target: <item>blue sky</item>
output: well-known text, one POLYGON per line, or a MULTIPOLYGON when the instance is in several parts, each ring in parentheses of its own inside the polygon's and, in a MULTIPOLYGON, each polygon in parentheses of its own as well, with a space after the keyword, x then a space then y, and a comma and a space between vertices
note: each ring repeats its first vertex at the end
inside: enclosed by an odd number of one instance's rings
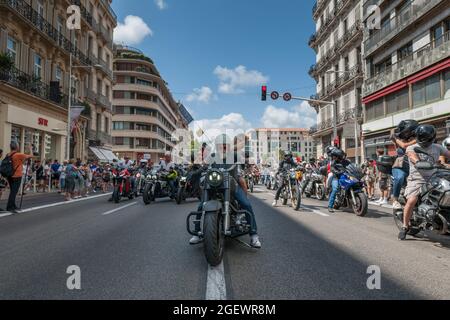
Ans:
POLYGON ((315 62, 314 51, 308 47, 308 39, 315 29, 311 14, 314 0, 113 0, 113 8, 118 16, 119 26, 115 33, 115 40, 135 46, 151 57, 167 82, 175 98, 184 102, 196 120, 204 120, 203 125, 209 127, 219 126, 246 127, 310 127, 314 122, 315 113, 306 103, 277 101, 260 102, 260 85, 265 81, 271 90, 289 91, 296 95, 309 96, 315 91, 315 84, 308 74, 309 67, 315 62))

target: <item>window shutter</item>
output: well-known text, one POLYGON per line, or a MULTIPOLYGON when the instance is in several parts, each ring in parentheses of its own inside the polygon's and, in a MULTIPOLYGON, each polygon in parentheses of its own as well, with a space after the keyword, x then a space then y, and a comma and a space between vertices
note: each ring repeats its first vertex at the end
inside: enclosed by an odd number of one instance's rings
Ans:
POLYGON ((32 49, 29 50, 28 69, 28 73, 32 75, 34 75, 34 61, 35 51, 32 49))
POLYGON ((20 57, 20 63, 19 70, 20 68, 23 72, 28 73, 29 67, 29 46, 26 44, 22 42, 21 44, 20 57))
POLYGON ((0 29, 0 52, 6 52, 7 46, 7 41, 8 33, 6 29, 0 29))
POLYGON ((44 79, 45 77, 44 82, 49 83, 51 80, 52 82, 52 64, 50 60, 46 59, 45 62, 44 79))

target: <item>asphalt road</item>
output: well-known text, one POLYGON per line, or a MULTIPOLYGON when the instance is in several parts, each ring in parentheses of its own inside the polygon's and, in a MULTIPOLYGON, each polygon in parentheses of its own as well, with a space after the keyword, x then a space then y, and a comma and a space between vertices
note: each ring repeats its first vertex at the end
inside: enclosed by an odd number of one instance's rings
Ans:
MULTIPOLYGON (((179 206, 166 199, 146 207, 140 199, 115 204, 108 202, 106 196, 78 202, 34 210, 0 218, 0 299, 204 299, 208 296, 209 276, 211 272, 204 257, 202 246, 188 246, 189 236, 185 229, 186 214, 197 207, 194 201, 179 206), (81 274, 81 290, 69 290, 66 285, 68 277, 67 268, 73 265, 79 266, 81 274)), ((348 212, 326 213, 324 202, 306 199, 302 210, 298 212, 289 207, 272 208, 273 193, 259 186, 251 198, 257 217, 259 232, 263 247, 259 250, 251 249, 234 240, 227 240, 222 274, 227 299, 450 299, 449 267, 450 263, 449 239, 429 235, 402 242, 397 240, 397 230, 388 209, 371 207, 368 217, 360 218, 348 212), (379 266, 381 273, 381 289, 369 290, 366 284, 368 277, 367 268, 372 265, 379 266)), ((248 237, 242 237, 243 241, 248 242, 248 237)))

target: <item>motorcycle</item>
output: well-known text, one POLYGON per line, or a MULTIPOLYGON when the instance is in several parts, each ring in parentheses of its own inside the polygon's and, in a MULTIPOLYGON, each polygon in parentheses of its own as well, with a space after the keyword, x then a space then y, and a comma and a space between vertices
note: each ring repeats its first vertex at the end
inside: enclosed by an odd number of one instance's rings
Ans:
POLYGON ((144 190, 145 183, 145 179, 146 173, 144 169, 140 169, 136 172, 135 176, 136 184, 136 189, 135 196, 137 197, 143 194, 144 190))
POLYGON ((159 198, 171 197, 171 189, 168 181, 170 180, 169 178, 170 172, 161 172, 159 167, 153 169, 147 175, 143 192, 143 202, 147 205, 159 198))
POLYGON ((251 173, 246 173, 244 177, 246 184, 251 193, 253 193, 254 189, 254 175, 251 173))
MULTIPOLYGON (((424 160, 418 161, 415 166, 419 170, 436 170, 424 186, 412 214, 410 221, 411 226, 408 234, 415 235, 422 231, 427 230, 440 235, 448 235, 450 226, 450 169, 443 166, 434 164, 435 160, 422 149, 417 147, 413 150, 422 158, 424 154, 428 161, 424 160)), ((394 211, 394 220, 399 230, 403 227, 403 209, 407 201, 403 193, 398 200, 403 208, 394 211)))
POLYGON ((114 190, 112 196, 112 198, 115 203, 119 203, 121 199, 126 197, 131 200, 134 198, 134 193, 131 184, 131 175, 126 168, 119 171, 115 169, 112 173, 114 183, 114 190))
POLYGON ((280 198, 282 199, 282 204, 286 205, 289 199, 291 200, 291 206, 297 211, 300 209, 302 193, 301 184, 303 173, 302 169, 299 167, 282 171, 279 177, 279 185, 284 186, 280 194, 280 198))
POLYGON ((341 169, 342 173, 341 173, 338 181, 339 185, 339 190, 336 196, 336 199, 334 205, 334 209, 339 209, 342 207, 347 207, 351 206, 352 210, 356 215, 361 217, 366 215, 368 211, 368 200, 367 196, 364 192, 363 174, 361 170, 357 168, 354 164, 351 164, 346 167, 341 169))
POLYGON ((230 169, 224 169, 208 168, 202 179, 202 199, 203 203, 201 212, 191 212, 187 218, 187 230, 189 234, 202 237, 204 240, 204 252, 207 262, 212 266, 216 266, 220 264, 223 258, 225 247, 225 238, 237 238, 250 233, 250 221, 247 221, 247 216, 251 217, 245 210, 241 210, 238 203, 232 196, 231 192, 232 178, 230 172, 234 170, 237 165, 233 165, 230 169), (192 226, 196 224, 201 226, 201 231, 198 233, 192 230, 192 226), (197 219, 198 215, 202 218, 197 219))
POLYGON ((187 173, 180 177, 177 192, 176 199, 176 203, 179 204, 188 198, 196 198, 201 199, 200 180, 200 174, 201 176, 200 168, 194 167, 193 169, 187 172, 187 173))
POLYGON ((314 196, 319 200, 324 200, 325 198, 325 186, 324 181, 325 177, 322 174, 319 169, 315 169, 307 175, 307 177, 302 184, 302 189, 304 192, 307 198, 311 198, 309 197, 314 196))

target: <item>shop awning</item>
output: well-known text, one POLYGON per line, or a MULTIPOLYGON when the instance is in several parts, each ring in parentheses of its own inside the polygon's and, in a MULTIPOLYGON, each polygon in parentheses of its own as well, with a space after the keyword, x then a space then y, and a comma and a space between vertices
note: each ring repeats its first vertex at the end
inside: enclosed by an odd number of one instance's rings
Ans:
POLYGON ((114 153, 110 150, 101 148, 99 148, 99 151, 104 155, 108 162, 112 162, 114 160, 118 160, 118 159, 114 153))
POLYGON ((94 147, 89 147, 89 148, 95 156, 96 157, 97 157, 99 161, 103 162, 107 162, 109 161, 106 157, 98 148, 94 147))

